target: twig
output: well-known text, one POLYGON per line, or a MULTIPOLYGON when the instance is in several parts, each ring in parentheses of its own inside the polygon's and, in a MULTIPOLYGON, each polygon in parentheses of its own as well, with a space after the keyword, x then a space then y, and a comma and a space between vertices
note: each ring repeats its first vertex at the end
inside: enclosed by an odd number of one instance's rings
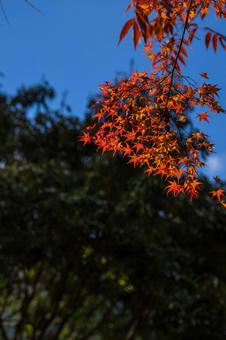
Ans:
POLYGON ((178 60, 181 50, 182 47, 185 34, 188 22, 193 0, 190 0, 190 1, 187 13, 186 18, 182 35, 180 41, 178 50, 176 56, 171 73, 170 78, 170 83, 168 91, 167 99, 165 109, 164 111, 166 112, 168 105, 171 89, 173 84, 174 76, 175 71, 178 60))
POLYGON ((9 24, 10 24, 9 20, 4 7, 3 2, 4 1, 0 0, 0 6, 4 17, 8 25, 9 24))
POLYGON ((38 8, 29 0, 24 0, 27 4, 40 14, 43 15, 44 13, 38 8))

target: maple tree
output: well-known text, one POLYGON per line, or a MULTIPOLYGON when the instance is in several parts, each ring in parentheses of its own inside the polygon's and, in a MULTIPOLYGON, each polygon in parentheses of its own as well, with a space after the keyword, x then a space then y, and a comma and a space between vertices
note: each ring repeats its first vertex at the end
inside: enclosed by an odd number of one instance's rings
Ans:
MULTIPOLYGON (((200 28, 198 22, 205 19, 212 9, 218 18, 226 19, 226 0, 179 0, 175 1, 163 0, 132 0, 126 9, 134 11, 134 17, 126 22, 121 31, 119 41, 125 37, 129 30, 133 29, 133 41, 135 48, 139 41, 143 39, 145 52, 152 64, 152 72, 134 72, 128 79, 124 79, 115 84, 108 82, 100 86, 101 94, 95 106, 94 124, 86 127, 81 140, 85 143, 93 143, 103 152, 110 151, 114 153, 119 152, 128 158, 134 166, 145 166, 147 174, 159 175, 166 180, 166 191, 177 196, 181 193, 188 195, 191 200, 197 197, 201 186, 199 175, 200 168, 206 165, 202 154, 210 154, 213 150, 214 145, 208 141, 208 136, 202 131, 192 131, 187 128, 189 112, 194 112, 199 121, 209 122, 209 113, 214 112, 218 113, 225 112, 218 100, 219 87, 209 82, 208 74, 204 72, 200 73, 203 82, 198 84, 183 75, 181 66, 186 64, 185 60, 188 56, 188 50, 200 28)), ((216 53, 219 47, 226 49, 226 36, 206 26, 204 39, 207 50, 212 45, 216 53)), ((216 184, 210 194, 226 208, 226 193, 223 187, 223 182, 215 177, 216 184)))

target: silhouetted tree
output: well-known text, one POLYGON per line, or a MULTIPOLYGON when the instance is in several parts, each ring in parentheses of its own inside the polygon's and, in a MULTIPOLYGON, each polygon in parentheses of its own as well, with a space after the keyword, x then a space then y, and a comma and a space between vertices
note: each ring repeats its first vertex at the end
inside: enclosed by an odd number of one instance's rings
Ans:
POLYGON ((163 184, 156 177, 148 178, 138 169, 131 170, 120 156, 113 160, 107 154, 103 157, 97 154, 92 144, 86 149, 78 141, 83 125, 88 122, 91 109, 83 122, 66 112, 68 107, 64 105, 58 110, 52 109, 55 98, 54 90, 46 84, 22 89, 14 96, 0 95, 0 243, 0 339, 40 339, 113 340, 117 339, 152 340, 224 340, 226 335, 226 240, 225 209, 215 206, 205 193, 210 189, 206 179, 203 193, 198 201, 191 202, 181 198, 175 200, 169 197, 161 190, 163 184))

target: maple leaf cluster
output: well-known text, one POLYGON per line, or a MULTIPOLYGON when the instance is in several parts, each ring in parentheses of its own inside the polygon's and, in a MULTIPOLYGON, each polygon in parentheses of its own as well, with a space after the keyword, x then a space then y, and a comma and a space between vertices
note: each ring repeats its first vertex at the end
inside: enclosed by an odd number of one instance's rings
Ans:
MULTIPOLYGON (((197 197, 201 186, 199 175, 200 167, 204 167, 203 154, 210 154, 213 150, 213 146, 203 132, 189 129, 189 114, 194 113, 199 120, 209 122, 209 112, 224 112, 218 101, 219 88, 214 84, 209 83, 207 73, 203 72, 199 75, 204 79, 203 83, 198 84, 183 76, 180 65, 186 65, 185 59, 188 55, 188 50, 199 28, 195 20, 200 17, 203 21, 212 6, 218 18, 226 18, 226 6, 225 1, 181 0, 174 1, 132 0, 127 9, 134 9, 135 16, 124 25, 119 38, 120 42, 132 27, 135 48, 142 37, 145 43, 145 51, 152 64, 152 72, 135 72, 127 79, 122 80, 114 84, 107 82, 100 87, 101 93, 99 99, 95 105, 94 124, 87 127, 81 139, 85 143, 93 143, 103 152, 110 151, 114 153, 119 152, 135 166, 144 166, 148 175, 158 175, 165 179, 167 192, 177 196, 181 193, 186 194, 192 199, 197 197)), ((206 47, 208 48, 211 40, 215 51, 217 51, 218 41, 225 50, 226 37, 206 27, 207 32, 205 38, 206 47)), ((217 186, 211 191, 211 196, 226 207, 224 190, 217 182, 217 186)))

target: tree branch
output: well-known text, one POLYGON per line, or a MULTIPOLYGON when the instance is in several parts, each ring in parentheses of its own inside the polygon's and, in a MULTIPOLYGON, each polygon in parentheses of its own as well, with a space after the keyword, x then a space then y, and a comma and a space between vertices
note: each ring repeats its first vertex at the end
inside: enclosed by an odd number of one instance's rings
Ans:
POLYGON ((0 329, 2 336, 4 340, 8 340, 8 338, 3 322, 1 318, 0 320, 0 329))
MULTIPOLYGON (((165 109, 164 111, 166 112, 168 105, 170 94, 172 87, 174 78, 174 74, 176 69, 176 67, 181 50, 183 43, 184 38, 187 27, 188 22, 191 9, 193 0, 190 0, 189 6, 187 12, 186 18, 183 30, 179 45, 179 46, 173 66, 170 77, 170 83, 168 91, 167 99, 165 109)), ((167 117, 167 123, 169 123, 169 114, 167 117)))

